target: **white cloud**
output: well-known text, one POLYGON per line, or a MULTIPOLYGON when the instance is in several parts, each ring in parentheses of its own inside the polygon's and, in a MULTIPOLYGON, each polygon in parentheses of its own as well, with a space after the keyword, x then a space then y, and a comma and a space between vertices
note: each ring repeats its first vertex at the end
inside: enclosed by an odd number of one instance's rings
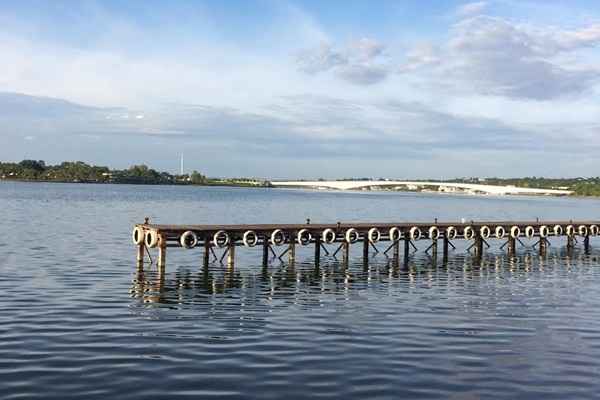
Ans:
POLYGON ((481 14, 489 5, 487 1, 475 1, 477 2, 472 2, 464 4, 458 7, 456 11, 456 16, 461 17, 466 17, 481 14))
POLYGON ((362 38, 348 44, 345 48, 340 50, 327 43, 323 43, 317 47, 302 50, 296 59, 298 67, 301 71, 311 74, 332 71, 339 77, 348 82, 358 85, 371 85, 381 82, 388 76, 389 70, 384 52, 385 48, 382 43, 370 38, 362 38))

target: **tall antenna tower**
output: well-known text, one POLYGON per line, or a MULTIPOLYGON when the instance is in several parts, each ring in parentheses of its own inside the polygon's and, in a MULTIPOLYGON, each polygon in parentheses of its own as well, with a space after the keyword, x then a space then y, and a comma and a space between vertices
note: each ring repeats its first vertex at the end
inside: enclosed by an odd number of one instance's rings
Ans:
POLYGON ((182 152, 180 155, 180 175, 184 175, 184 156, 182 152))

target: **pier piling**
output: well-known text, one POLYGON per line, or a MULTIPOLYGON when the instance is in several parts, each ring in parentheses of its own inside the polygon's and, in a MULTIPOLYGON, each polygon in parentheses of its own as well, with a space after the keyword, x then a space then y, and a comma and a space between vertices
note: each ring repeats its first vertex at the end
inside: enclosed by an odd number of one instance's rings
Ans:
POLYGON ((227 263, 227 264, 229 267, 233 267, 235 262, 235 251, 236 247, 232 240, 228 246, 227 263))
POLYGON ((262 258, 262 264, 263 268, 268 266, 269 246, 268 239, 266 234, 264 234, 263 239, 262 258))
POLYGON ((318 237, 315 237, 315 246, 314 251, 315 265, 318 266, 320 265, 321 242, 321 240, 320 236, 316 236, 318 237))
POLYGON ((158 244, 159 248, 158 253, 158 261, 157 261, 159 270, 160 269, 164 269, 166 266, 166 257, 167 241, 165 235, 159 234, 158 244))

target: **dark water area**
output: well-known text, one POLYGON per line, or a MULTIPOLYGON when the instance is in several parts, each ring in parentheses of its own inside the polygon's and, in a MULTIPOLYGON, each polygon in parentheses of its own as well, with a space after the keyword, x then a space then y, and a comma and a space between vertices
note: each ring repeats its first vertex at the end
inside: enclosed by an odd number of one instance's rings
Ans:
POLYGON ((138 271, 130 236, 132 225, 147 216, 155 223, 285 223, 353 221, 415 221, 475 219, 600 219, 600 200, 588 199, 528 197, 484 197, 409 193, 319 192, 267 189, 23 183, 0 183, 0 399, 65 398, 107 399, 190 398, 409 398, 430 399, 597 398, 600 391, 600 249, 600 237, 592 239, 592 253, 585 255, 580 245, 568 255, 561 240, 553 239, 547 255, 541 258, 528 241, 509 259, 494 240, 478 266, 460 243, 446 264, 423 253, 428 244, 423 240, 408 266, 396 266, 382 254, 372 255, 366 268, 357 245, 348 267, 325 255, 316 269, 310 248, 299 248, 295 265, 274 260, 267 269, 262 269, 260 249, 238 249, 235 269, 214 262, 207 271, 201 267, 202 250, 168 249, 166 274, 159 274, 154 265, 138 271))

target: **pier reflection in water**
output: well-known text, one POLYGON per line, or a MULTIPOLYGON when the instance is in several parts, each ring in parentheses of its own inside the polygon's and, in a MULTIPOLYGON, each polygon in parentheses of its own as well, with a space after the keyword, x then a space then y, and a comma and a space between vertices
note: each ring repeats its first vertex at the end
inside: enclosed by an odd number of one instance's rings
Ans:
POLYGON ((202 377, 216 364, 220 369, 249 370, 260 379, 248 381, 246 377, 233 386, 268 393, 276 392, 279 384, 291 384, 297 393, 326 396, 334 393, 358 399, 375 393, 388 398, 402 397, 445 398, 459 394, 458 398, 514 398, 525 395, 571 398, 592 397, 600 387, 600 382, 592 378, 600 351, 600 324, 596 311, 600 305, 594 283, 599 277, 600 253, 576 251, 569 255, 562 248, 554 247, 544 257, 531 250, 510 258, 501 252, 488 252, 475 266, 473 256, 460 253, 449 258, 447 263, 436 262, 421 253, 407 266, 397 265, 392 260, 376 257, 365 266, 359 257, 347 266, 331 258, 324 258, 318 267, 310 261, 295 264, 281 263, 264 268, 259 265, 237 265, 233 268, 213 263, 209 268, 180 265, 165 273, 153 268, 135 272, 131 287, 132 308, 139 316, 156 320, 178 321, 180 328, 190 322, 193 327, 172 334, 203 342, 203 358, 193 368, 202 377))
POLYGON ((356 259, 348 265, 332 257, 317 265, 310 261, 291 263, 283 262, 265 267, 258 265, 230 266, 214 263, 208 268, 193 266, 182 266, 169 273, 155 267, 138 268, 132 281, 131 292, 132 296, 146 303, 177 304, 203 304, 212 295, 233 295, 237 298, 271 300, 289 298, 292 304, 314 304, 320 295, 329 295, 350 301, 353 295, 363 296, 369 289, 398 288, 416 283, 427 286, 451 287, 458 282, 477 281, 493 279, 530 279, 530 275, 567 273, 574 267, 580 275, 586 269, 600 264, 599 255, 580 252, 570 253, 563 249, 556 249, 543 256, 532 250, 511 258, 503 253, 488 253, 481 258, 468 254, 455 255, 446 261, 435 260, 424 254, 404 266, 389 257, 371 261, 366 266, 362 259, 356 259))

